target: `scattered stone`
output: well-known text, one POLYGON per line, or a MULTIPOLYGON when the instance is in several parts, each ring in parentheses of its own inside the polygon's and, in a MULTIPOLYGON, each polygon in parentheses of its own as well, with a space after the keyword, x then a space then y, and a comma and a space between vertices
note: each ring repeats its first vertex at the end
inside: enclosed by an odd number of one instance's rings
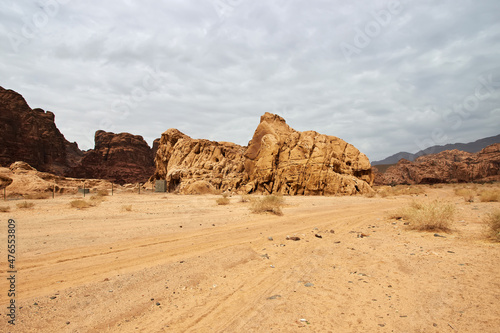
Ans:
POLYGON ((296 241, 300 241, 300 237, 295 236, 289 237, 291 236, 287 236, 286 239, 289 240, 296 241))
POLYGON ((321 240, 322 236, 318 234, 315 234, 316 239, 317 238, 320 238, 321 240))
POLYGON ((359 233, 357 236, 357 238, 361 238, 370 237, 368 235, 363 233, 359 233))
POLYGON ((269 242, 270 241, 273 241, 273 237, 268 237, 269 242))
POLYGON ((156 306, 160 306, 162 304, 160 302, 156 302, 156 306))
POLYGON ((270 265, 271 268, 275 268, 275 266, 274 265, 270 265))
POLYGON ((433 325, 434 327, 438 327, 438 324, 434 323, 433 325))
POLYGON ((385 327, 387 325, 383 324, 379 324, 380 327, 385 327))
POLYGON ((266 299, 269 300, 274 300, 282 298, 282 296, 280 295, 276 295, 272 296, 266 299))
POLYGON ((334 234, 336 232, 332 229, 331 228, 330 233, 334 234))
POLYGON ((312 283, 307 283, 303 286, 310 288, 308 287, 312 287, 315 285, 312 283))
POLYGON ((451 254, 455 254, 455 252, 451 251, 446 251, 451 254))
POLYGON ((307 322, 307 320, 305 319, 300 319, 300 322, 307 322))
POLYGON ((445 236, 440 235, 436 233, 435 232, 434 237, 438 237, 445 238, 447 237, 445 236))
POLYGON ((67 325, 68 325, 72 322, 67 321, 66 324, 67 325))
POLYGON ((267 253, 263 255, 260 256, 263 258, 270 259, 269 255, 267 253))
POLYGON ((333 242, 336 244, 340 244, 342 242, 338 241, 333 242))

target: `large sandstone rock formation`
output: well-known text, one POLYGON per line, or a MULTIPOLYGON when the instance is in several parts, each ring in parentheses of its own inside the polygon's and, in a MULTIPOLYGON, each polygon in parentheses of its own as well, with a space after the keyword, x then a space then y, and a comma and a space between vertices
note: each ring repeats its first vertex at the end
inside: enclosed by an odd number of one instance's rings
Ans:
POLYGON ((354 147, 341 139, 312 132, 298 132, 289 127, 283 118, 267 113, 261 117, 261 121, 247 148, 232 143, 203 140, 195 140, 174 129, 163 132, 156 156, 156 172, 152 179, 166 179, 168 190, 189 193, 191 188, 207 187, 223 191, 227 190, 245 192, 317 195, 346 194, 366 193, 372 191, 370 185, 372 181, 371 167, 368 158, 354 147))
POLYGON ((96 178, 110 180, 120 184, 140 182, 146 182, 155 170, 153 152, 142 136, 138 136, 127 133, 122 133, 116 134, 100 130, 95 133, 95 148, 84 153, 84 156, 79 165, 74 168, 73 175, 79 178, 96 178))
POLYGON ((244 172, 244 158, 245 148, 233 143, 217 142, 201 139, 193 139, 175 129, 170 129, 162 134, 155 159, 156 169, 153 179, 166 179, 168 192, 197 193, 193 188, 206 188, 219 189, 224 191, 238 189, 246 179, 244 172))
POLYGON ((470 182, 479 182, 500 181, 500 144, 493 144, 476 153, 472 153, 456 150, 450 150, 435 154, 422 156, 418 158, 413 162, 404 159, 400 160, 397 164, 388 168, 385 173, 379 173, 376 177, 376 184, 386 185, 401 184, 422 184, 445 183, 470 182))
POLYGON ((68 173, 80 160, 82 153, 78 148, 77 144, 68 142, 55 125, 55 117, 52 112, 39 109, 31 109, 22 96, 14 91, 0 87, 0 166, 7 166, 17 161, 25 161, 39 170, 60 174, 68 173))

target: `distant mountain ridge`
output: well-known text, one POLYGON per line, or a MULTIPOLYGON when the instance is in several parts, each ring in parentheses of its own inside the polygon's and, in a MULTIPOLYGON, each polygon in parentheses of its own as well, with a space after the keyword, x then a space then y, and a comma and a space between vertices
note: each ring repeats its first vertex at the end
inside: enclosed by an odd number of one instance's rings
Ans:
POLYGON ((433 146, 420 151, 414 154, 407 152, 400 152, 390 156, 382 160, 376 161, 371 162, 372 165, 383 165, 396 164, 399 160, 403 158, 409 161, 413 161, 417 158, 421 156, 432 154, 436 154, 447 150, 451 150, 455 149, 471 153, 476 153, 480 151, 488 146, 496 143, 500 143, 500 134, 498 135, 481 139, 468 143, 459 143, 433 146))

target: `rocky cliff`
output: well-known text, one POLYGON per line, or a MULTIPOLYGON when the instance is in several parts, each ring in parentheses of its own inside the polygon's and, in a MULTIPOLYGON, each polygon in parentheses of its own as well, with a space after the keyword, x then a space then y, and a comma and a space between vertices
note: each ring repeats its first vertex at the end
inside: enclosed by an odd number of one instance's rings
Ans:
POLYGON ((458 150, 451 150, 445 151, 435 154, 422 156, 418 158, 413 162, 404 159, 400 160, 397 164, 388 168, 385 173, 377 173, 375 183, 380 185, 403 184, 422 184, 445 183, 470 182, 477 182, 500 181, 500 144, 493 144, 476 153, 470 153, 458 150))
POLYGON ((138 136, 127 133, 121 133, 117 134, 100 130, 95 133, 95 145, 94 149, 86 152, 78 166, 73 169, 73 176, 80 178, 94 178, 110 180, 120 184, 140 182, 145 182, 155 172, 153 152, 142 136, 138 136))
POLYGON ((73 166, 77 165, 82 156, 82 152, 78 148, 77 144, 68 142, 55 125, 55 117, 52 112, 39 109, 31 109, 22 96, 14 91, 0 87, 0 166, 7 166, 16 161, 25 161, 39 170, 59 174, 67 174, 73 166))
POLYGON ((349 194, 372 192, 370 185, 372 181, 371 167, 368 158, 351 145, 336 137, 319 134, 313 131, 299 132, 289 127, 283 118, 273 114, 267 113, 261 117, 261 121, 247 148, 232 143, 195 140, 174 129, 169 130, 162 134, 155 160, 156 168, 154 179, 166 179, 169 191, 178 191, 182 193, 189 193, 200 187, 207 187, 223 191, 229 190, 250 193, 270 193, 316 195, 349 194))
POLYGON ((52 112, 39 109, 31 109, 22 96, 16 92, 0 87, 0 166, 8 166, 17 161, 24 161, 38 170, 65 176, 94 179, 99 178, 110 180, 120 184, 146 181, 154 172, 154 156, 159 142, 156 139, 152 150, 142 137, 126 133, 115 134, 102 131, 97 131, 95 135, 95 148, 86 152, 82 152, 75 143, 68 142, 55 125, 55 117, 52 112))

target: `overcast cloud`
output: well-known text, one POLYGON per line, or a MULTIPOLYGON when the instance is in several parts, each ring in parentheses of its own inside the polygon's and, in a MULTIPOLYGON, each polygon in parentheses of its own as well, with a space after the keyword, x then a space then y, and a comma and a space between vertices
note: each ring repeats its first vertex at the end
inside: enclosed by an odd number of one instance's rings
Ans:
POLYGON ((38 107, 55 112, 57 126, 69 141, 77 141, 81 149, 93 148, 93 135, 97 129, 141 135, 150 143, 168 128, 177 128, 191 137, 248 144, 263 112, 271 112, 283 116, 292 127, 300 131, 311 130, 339 137, 351 143, 375 161, 402 150, 414 152, 435 144, 472 141, 484 137, 500 134, 500 0, 345 1, 335 0, 253 0, 81 1, 73 0, 7 1, 0 4, 0 85, 23 95, 32 108, 38 107))

